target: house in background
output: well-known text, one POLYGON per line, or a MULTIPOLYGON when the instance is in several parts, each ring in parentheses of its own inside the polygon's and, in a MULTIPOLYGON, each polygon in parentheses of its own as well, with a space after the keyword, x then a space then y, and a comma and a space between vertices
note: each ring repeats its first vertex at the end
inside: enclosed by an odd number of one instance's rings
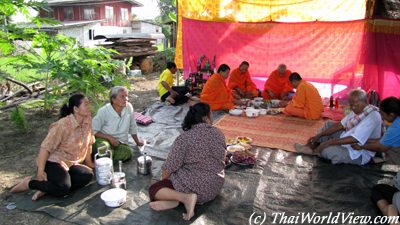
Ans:
MULTIPOLYGON (((133 21, 132 22, 132 33, 138 33, 157 34, 162 34, 162 27, 150 21, 142 20, 135 20, 133 21)), ((165 38, 166 37, 162 35, 162 38, 157 39, 157 44, 163 43, 163 41, 165 38)))
POLYGON ((155 34, 162 33, 162 27, 150 21, 144 20, 136 20, 132 21, 132 32, 135 33, 150 33, 155 34))
POLYGON ((46 26, 41 28, 52 30, 58 33, 64 33, 65 35, 75 37, 83 46, 94 46, 100 42, 93 37, 100 35, 104 36, 108 35, 127 34, 132 33, 132 26, 131 22, 132 18, 132 7, 140 7, 144 5, 134 0, 52 0, 46 0, 51 10, 40 12, 41 17, 49 17, 60 21, 60 25, 46 26))

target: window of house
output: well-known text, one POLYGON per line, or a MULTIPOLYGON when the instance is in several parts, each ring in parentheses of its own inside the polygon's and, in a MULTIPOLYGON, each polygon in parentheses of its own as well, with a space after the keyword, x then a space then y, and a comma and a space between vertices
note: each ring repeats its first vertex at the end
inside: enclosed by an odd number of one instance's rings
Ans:
POLYGON ((44 10, 40 12, 40 15, 47 18, 55 18, 54 13, 54 11, 52 10, 47 10, 49 11, 44 10))
POLYGON ((112 6, 105 6, 105 15, 107 20, 113 20, 114 17, 113 8, 112 6))
POLYGON ((141 27, 140 22, 136 21, 135 21, 133 22, 132 23, 132 30, 135 31, 140 31, 141 29, 141 27))
POLYGON ((94 30, 95 29, 89 29, 89 40, 94 40, 95 35, 94 30))
POLYGON ((128 21, 129 19, 128 13, 128 9, 126 8, 121 8, 121 21, 128 21))
POLYGON ((94 20, 95 18, 95 11, 94 7, 85 7, 83 11, 84 14, 83 17, 85 20, 94 20))
POLYGON ((64 20, 72 20, 74 19, 74 15, 73 8, 71 7, 65 7, 63 8, 64 20))

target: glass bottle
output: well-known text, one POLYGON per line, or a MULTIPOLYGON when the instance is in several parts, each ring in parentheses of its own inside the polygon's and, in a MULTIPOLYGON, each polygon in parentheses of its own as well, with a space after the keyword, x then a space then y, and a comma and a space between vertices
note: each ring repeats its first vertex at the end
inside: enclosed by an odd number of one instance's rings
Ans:
POLYGON ((332 108, 330 109, 334 108, 334 99, 332 95, 330 98, 329 108, 332 108))

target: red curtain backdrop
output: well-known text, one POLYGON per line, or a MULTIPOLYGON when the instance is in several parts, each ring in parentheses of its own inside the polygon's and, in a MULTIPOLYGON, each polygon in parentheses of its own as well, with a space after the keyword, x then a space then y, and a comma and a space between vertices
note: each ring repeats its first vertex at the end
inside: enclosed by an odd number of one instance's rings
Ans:
POLYGON ((400 97, 400 34, 395 34, 376 32, 368 32, 366 38, 365 54, 363 57, 361 62, 364 66, 364 74, 362 82, 362 87, 366 90, 373 89, 378 90, 382 97, 395 96, 400 97))
POLYGON ((227 64, 234 70, 244 59, 250 63, 250 72, 258 87, 262 89, 266 77, 281 63, 286 64, 291 71, 300 73, 302 77, 310 81, 331 84, 320 88, 329 88, 330 93, 345 95, 349 89, 361 86, 378 90, 383 96, 394 95, 399 96, 399 90, 389 87, 400 87, 399 73, 400 55, 394 49, 400 49, 399 36, 379 33, 367 32, 365 20, 342 22, 318 22, 286 23, 271 22, 255 23, 221 22, 208 22, 182 18, 183 59, 185 74, 196 71, 196 61, 202 55, 206 55, 211 61, 216 54, 216 67, 223 63, 227 64), (338 94, 334 90, 334 86, 343 85, 338 94), (396 40, 396 44, 390 44, 396 40))

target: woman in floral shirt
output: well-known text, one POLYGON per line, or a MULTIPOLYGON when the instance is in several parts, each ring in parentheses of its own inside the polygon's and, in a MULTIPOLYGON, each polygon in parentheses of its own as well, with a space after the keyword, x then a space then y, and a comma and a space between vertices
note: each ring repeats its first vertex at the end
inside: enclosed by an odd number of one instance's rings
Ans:
POLYGON ((178 206, 180 202, 184 204, 186 211, 183 215, 183 219, 190 220, 194 213, 195 203, 201 204, 212 200, 219 194, 224 182, 224 171, 225 165, 224 161, 226 148, 224 135, 216 128, 212 126, 212 119, 209 105, 205 103, 198 103, 191 107, 184 120, 182 127, 185 132, 178 137, 175 141, 172 149, 162 167, 162 180, 152 185, 149 190, 150 197, 151 201, 150 206, 153 210, 159 211, 174 208, 178 206))
POLYGON ((93 162, 91 158, 91 151, 94 138, 91 126, 91 113, 89 107, 89 101, 83 94, 75 94, 69 98, 69 102, 61 108, 61 119, 51 125, 47 136, 41 145, 37 160, 37 174, 36 178, 31 180, 31 176, 27 177, 20 183, 11 189, 11 192, 20 192, 30 190, 39 190, 33 195, 32 200, 36 200, 47 193, 52 196, 61 197, 76 189, 83 187, 91 181, 93 174, 91 167, 93 167, 93 162))

